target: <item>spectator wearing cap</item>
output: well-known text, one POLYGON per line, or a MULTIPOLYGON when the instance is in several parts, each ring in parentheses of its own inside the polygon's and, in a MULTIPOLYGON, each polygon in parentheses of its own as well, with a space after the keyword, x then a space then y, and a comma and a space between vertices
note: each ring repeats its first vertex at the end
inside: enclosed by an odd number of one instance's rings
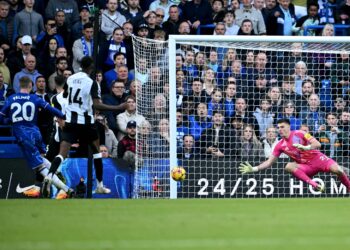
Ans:
POLYGON ((140 37, 144 38, 148 38, 149 34, 149 32, 148 25, 144 23, 143 23, 139 25, 137 31, 137 35, 140 37))
POLYGON ((108 0, 107 3, 107 9, 106 9, 102 11, 102 16, 101 29, 105 34, 108 41, 111 37, 115 28, 118 27, 122 27, 123 23, 127 21, 124 15, 122 15, 118 10, 117 12, 118 6, 118 1, 116 0, 108 0))
POLYGON ((163 24, 162 28, 166 33, 168 37, 171 34, 176 34, 180 33, 178 31, 180 23, 184 20, 180 17, 179 10, 179 9, 177 5, 171 5, 169 9, 169 18, 167 19, 164 18, 164 20, 166 20, 163 24))
POLYGON ((35 41, 36 41, 37 36, 40 32, 44 30, 44 25, 43 18, 40 14, 33 10, 34 2, 35 1, 29 0, 24 0, 23 3, 24 1, 25 8, 21 11, 16 14, 14 20, 14 37, 28 35, 35 41))
POLYGON ((119 130, 118 134, 117 139, 120 140, 127 134, 126 127, 128 122, 132 120, 136 121, 137 124, 141 124, 145 119, 145 117, 141 115, 136 112, 136 101, 135 97, 131 96, 127 96, 129 97, 126 97, 126 108, 125 112, 121 113, 117 116, 117 125, 119 130))
POLYGON ((54 18, 59 9, 60 10, 64 12, 62 13, 65 13, 65 23, 67 27, 71 27, 75 23, 79 21, 79 13, 78 6, 76 1, 58 0, 49 0, 49 1, 45 10, 46 19, 47 18, 54 18))
POLYGON ((169 17, 169 10, 172 5, 173 5, 172 1, 166 0, 154 0, 156 1, 152 2, 148 10, 155 11, 160 8, 161 10, 162 8, 165 14, 163 18, 163 20, 167 20, 169 17))
POLYGON ((262 35, 266 34, 266 28, 265 24, 264 19, 260 11, 254 8, 251 4, 251 0, 242 0, 243 8, 235 10, 236 20, 236 24, 240 26, 241 27, 243 21, 247 19, 251 20, 252 21, 254 33, 258 35, 262 35))
POLYGON ((128 164, 134 166, 135 162, 136 144, 136 136, 137 122, 133 120, 131 120, 127 123, 126 128, 126 135, 119 141, 118 146, 118 158, 124 159, 128 164))
MULTIPOLYGON (((36 60, 35 56, 31 55, 28 55, 25 60, 25 67, 19 72, 14 76, 13 84, 13 88, 16 93, 19 93, 20 88, 19 84, 19 80, 24 76, 25 76, 29 77, 32 81, 32 83, 35 83, 37 78, 38 77, 42 75, 35 69, 36 67, 36 60)), ((33 91, 36 91, 36 85, 33 86, 33 91)))
POLYGON ((83 36, 79 39, 76 40, 73 45, 73 69, 75 73, 79 72, 80 70, 80 63, 81 61, 84 56, 92 56, 93 54, 93 36, 94 32, 92 23, 88 23, 84 25, 83 32, 83 36))
POLYGON ((19 36, 16 40, 16 49, 12 51, 9 52, 8 56, 7 65, 9 68, 11 76, 12 77, 23 68, 24 68, 24 61, 26 57, 30 54, 34 54, 34 52, 32 49, 32 40, 30 36, 27 35, 22 37, 19 36))
POLYGON ((211 24, 212 22, 212 10, 211 6, 208 1, 204 0, 194 0, 190 2, 186 2, 183 7, 183 13, 182 15, 184 19, 189 21, 191 25, 192 31, 196 31, 199 26, 202 25, 211 24))
POLYGON ((89 8, 87 5, 83 5, 80 9, 80 21, 76 22, 72 27, 71 29, 71 33, 73 40, 74 41, 82 37, 83 33, 83 26, 90 21, 90 15, 89 8))

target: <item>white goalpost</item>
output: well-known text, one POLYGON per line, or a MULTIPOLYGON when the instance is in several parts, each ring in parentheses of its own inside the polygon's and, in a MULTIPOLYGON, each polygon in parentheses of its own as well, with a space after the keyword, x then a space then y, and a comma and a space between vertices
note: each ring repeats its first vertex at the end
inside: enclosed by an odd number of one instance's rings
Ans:
POLYGON ((267 159, 279 139, 276 127, 276 121, 281 118, 290 118, 292 129, 301 129, 308 132, 322 143, 321 151, 344 167, 345 172, 349 172, 349 131, 350 115, 349 110, 350 78, 349 67, 350 37, 290 37, 256 36, 191 36, 171 35, 168 41, 158 41, 133 37, 135 63, 135 77, 138 83, 137 100, 137 109, 139 114, 145 116, 145 122, 138 124, 136 168, 135 173, 134 198, 238 198, 301 197, 331 197, 348 196, 346 189, 335 176, 328 173, 322 173, 313 177, 316 182, 325 183, 326 191, 321 194, 295 178, 283 169, 290 160, 283 154, 271 168, 254 174, 242 175, 238 170, 239 163, 247 161, 254 166, 267 159), (188 174, 185 181, 178 183, 170 179, 170 170, 176 166, 183 166, 188 174))

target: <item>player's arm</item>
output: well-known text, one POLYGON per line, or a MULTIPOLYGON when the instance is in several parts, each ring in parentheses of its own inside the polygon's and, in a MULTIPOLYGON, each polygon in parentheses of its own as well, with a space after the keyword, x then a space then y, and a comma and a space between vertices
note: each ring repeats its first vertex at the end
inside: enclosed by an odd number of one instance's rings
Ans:
POLYGON ((51 104, 48 103, 46 101, 43 107, 43 108, 51 113, 55 116, 62 119, 64 118, 64 114, 59 110, 49 105, 51 104))
POLYGON ((307 141, 308 145, 304 145, 297 143, 293 144, 293 146, 301 150, 307 151, 308 150, 320 149, 321 147, 321 143, 315 138, 308 133, 305 133, 303 137, 303 139, 307 141))
POLYGON ((91 91, 91 95, 93 100, 93 104, 94 108, 99 110, 102 111, 124 111, 126 107, 126 103, 123 103, 115 106, 109 105, 102 103, 101 98, 101 94, 100 88, 96 81, 94 81, 92 85, 91 91))
POLYGON ((241 163, 239 167, 240 172, 244 174, 248 173, 257 172, 264 169, 268 168, 272 166, 272 164, 276 162, 278 158, 273 155, 271 155, 268 159, 260 164, 260 165, 253 167, 249 162, 241 163))
POLYGON ((95 109, 97 109, 101 111, 124 111, 126 107, 126 103, 123 103, 119 105, 114 106, 110 105, 105 105, 107 104, 102 103, 101 99, 97 98, 93 99, 93 104, 95 109))

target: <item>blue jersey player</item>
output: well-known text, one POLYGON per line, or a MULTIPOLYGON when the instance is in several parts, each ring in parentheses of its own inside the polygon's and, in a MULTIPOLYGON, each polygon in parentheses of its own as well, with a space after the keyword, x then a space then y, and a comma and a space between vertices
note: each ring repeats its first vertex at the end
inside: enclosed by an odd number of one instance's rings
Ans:
MULTIPOLYGON (((45 178, 49 171, 51 165, 49 161, 41 156, 45 153, 45 145, 43 144, 41 135, 39 129, 36 124, 37 120, 38 109, 41 108, 47 110, 59 118, 63 118, 65 116, 59 110, 52 107, 40 97, 30 93, 32 89, 32 82, 30 78, 26 77, 22 77, 20 80, 20 92, 12 95, 8 98, 0 112, 0 121, 4 120, 6 116, 9 118, 13 125, 14 136, 17 138, 18 144, 21 148, 29 166, 30 167, 45 178)), ((56 198, 59 199, 67 198, 72 191, 72 190, 60 181, 56 175, 51 182, 60 190, 56 198)), ((26 196, 37 197, 40 195, 40 188, 32 185, 32 188, 23 192, 26 196)))

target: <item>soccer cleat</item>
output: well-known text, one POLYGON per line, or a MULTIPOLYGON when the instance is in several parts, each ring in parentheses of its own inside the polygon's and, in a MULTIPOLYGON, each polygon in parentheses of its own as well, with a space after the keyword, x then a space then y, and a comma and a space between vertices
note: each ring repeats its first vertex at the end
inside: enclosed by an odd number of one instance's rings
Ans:
POLYGON ((56 196, 56 199, 61 200, 59 199, 64 199, 73 198, 74 196, 74 191, 73 189, 69 189, 66 193, 65 191, 61 189, 56 196))
POLYGON ((36 186, 33 187, 23 192, 24 195, 29 197, 33 197, 36 198, 40 196, 40 187, 36 186))
POLYGON ((94 193, 99 194, 108 194, 112 191, 111 190, 103 186, 98 186, 94 191, 94 193))
POLYGON ((41 193, 43 198, 49 198, 51 189, 51 175, 50 177, 49 175, 45 177, 42 185, 41 193))

